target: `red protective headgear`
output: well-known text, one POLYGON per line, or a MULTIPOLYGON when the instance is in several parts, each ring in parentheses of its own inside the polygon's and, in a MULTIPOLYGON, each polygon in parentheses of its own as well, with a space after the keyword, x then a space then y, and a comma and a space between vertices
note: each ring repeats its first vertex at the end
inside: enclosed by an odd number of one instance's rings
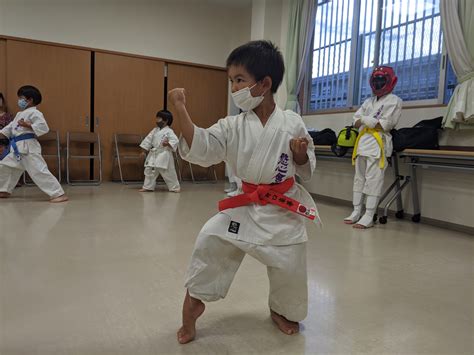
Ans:
POLYGON ((374 94, 379 97, 383 96, 393 91, 393 90, 396 85, 398 79, 392 67, 386 66, 379 66, 374 68, 374 69, 369 80, 370 85, 374 94))

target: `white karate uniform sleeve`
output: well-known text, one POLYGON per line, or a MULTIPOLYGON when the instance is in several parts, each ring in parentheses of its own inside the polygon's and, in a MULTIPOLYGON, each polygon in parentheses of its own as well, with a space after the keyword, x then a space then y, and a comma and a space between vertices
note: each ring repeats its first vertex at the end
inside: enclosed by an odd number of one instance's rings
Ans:
POLYGON ((12 136, 13 125, 13 121, 12 121, 0 131, 0 133, 9 138, 12 136))
POLYGON ((179 150, 182 158, 190 162, 204 167, 208 167, 219 163, 225 160, 227 152, 227 144, 228 126, 227 119, 220 119, 218 122, 209 128, 205 129, 195 126, 192 145, 190 148, 183 137, 180 138, 179 150))
POLYGON ((378 121, 382 127, 385 132, 390 132, 398 123, 401 116, 402 106, 402 101, 399 97, 394 97, 394 100, 390 100, 390 102, 385 105, 383 111, 382 111, 378 121))
POLYGON ((300 130, 299 137, 306 137, 309 143, 307 150, 308 160, 305 164, 301 165, 295 164, 296 170, 296 174, 304 181, 308 181, 312 178, 316 165, 315 149, 312 138, 307 131, 306 127, 305 127, 303 122, 301 119, 301 126, 300 130))
POLYGON ((370 98, 368 99, 366 99, 359 109, 358 109, 354 115, 353 120, 353 124, 355 124, 358 120, 362 120, 364 116, 365 117, 368 117, 363 114, 366 112, 369 102, 370 98))
POLYGON ((140 146, 142 148, 147 151, 148 151, 153 147, 152 143, 154 134, 156 129, 153 129, 144 139, 141 143, 140 146))
POLYGON ((34 132, 37 137, 41 136, 49 132, 49 128, 43 115, 40 111, 36 110, 33 110, 34 114, 29 117, 28 118, 29 123, 31 123, 31 128, 34 132))
POLYGON ((383 102, 383 109, 374 113, 373 109, 367 109, 374 98, 368 98, 354 115, 354 123, 360 119, 364 126, 371 128, 375 128, 378 122, 381 125, 384 132, 388 132, 396 126, 401 115, 402 105, 402 100, 394 95, 388 95, 383 102), (370 114, 365 115, 366 111, 370 114))
POLYGON ((171 130, 171 132, 168 137, 168 141, 170 145, 172 150, 175 152, 176 152, 179 142, 179 140, 175 133, 171 130))

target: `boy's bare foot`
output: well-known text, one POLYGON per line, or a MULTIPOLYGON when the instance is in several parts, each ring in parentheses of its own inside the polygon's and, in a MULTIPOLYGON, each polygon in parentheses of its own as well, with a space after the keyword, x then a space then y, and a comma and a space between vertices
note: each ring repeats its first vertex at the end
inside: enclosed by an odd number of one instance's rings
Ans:
POLYGON ((201 300, 191 297, 187 291, 183 305, 183 309, 182 320, 183 324, 181 328, 177 331, 177 339, 180 344, 185 344, 191 342, 195 337, 196 333, 195 324, 197 319, 201 316, 205 309, 205 305, 201 300))
POLYGON ((138 191, 141 192, 155 192, 153 190, 149 190, 144 188, 142 188, 138 191))
POLYGON ((344 222, 344 224, 351 225, 355 223, 356 222, 354 222, 351 220, 345 219, 344 222))
POLYGON ((59 203, 68 201, 68 197, 64 194, 60 196, 55 198, 50 199, 50 202, 53 203, 59 203))
POLYGON ((299 324, 298 322, 294 322, 287 319, 281 315, 277 313, 270 309, 271 313, 271 317, 273 321, 278 327, 282 332, 288 335, 292 335, 298 333, 299 331, 299 324))
POLYGON ((170 192, 179 193, 181 192, 181 189, 178 189, 174 190, 169 190, 170 192))
POLYGON ((0 192, 0 198, 9 198, 11 194, 7 192, 0 192))

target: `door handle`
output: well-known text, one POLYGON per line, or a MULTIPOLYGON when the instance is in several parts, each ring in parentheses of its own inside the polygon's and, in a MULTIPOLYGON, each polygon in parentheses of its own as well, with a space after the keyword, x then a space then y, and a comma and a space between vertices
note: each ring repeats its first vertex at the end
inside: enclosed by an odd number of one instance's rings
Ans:
POLYGON ((85 118, 85 126, 88 127, 89 127, 89 121, 90 123, 89 116, 86 115, 85 118))
POLYGON ((97 117, 95 118, 96 126, 97 127, 98 127, 100 122, 99 119, 99 117, 97 117))

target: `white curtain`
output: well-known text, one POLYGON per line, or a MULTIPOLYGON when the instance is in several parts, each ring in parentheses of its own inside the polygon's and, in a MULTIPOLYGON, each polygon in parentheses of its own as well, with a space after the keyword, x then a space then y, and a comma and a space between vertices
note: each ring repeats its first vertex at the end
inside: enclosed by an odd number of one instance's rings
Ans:
POLYGON ((314 26, 316 13, 316 0, 294 0, 290 1, 286 59, 286 75, 287 99, 286 108, 294 111, 298 113, 301 111, 298 100, 298 94, 301 87, 307 66, 310 51, 312 48, 312 34, 314 30, 314 26))
POLYGON ((469 128, 474 129, 474 0, 440 0, 441 18, 446 46, 455 73, 459 82, 450 100, 443 122, 444 127, 449 128, 469 128))

